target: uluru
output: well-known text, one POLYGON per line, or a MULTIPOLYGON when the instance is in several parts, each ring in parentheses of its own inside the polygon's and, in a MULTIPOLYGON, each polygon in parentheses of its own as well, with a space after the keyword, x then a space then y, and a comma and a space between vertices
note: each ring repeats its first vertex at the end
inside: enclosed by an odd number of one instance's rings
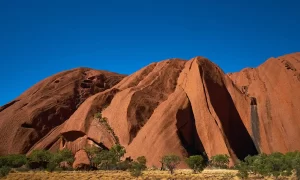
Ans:
POLYGON ((166 154, 173 153, 181 157, 186 157, 198 154, 205 154, 209 157, 219 154, 228 154, 233 164, 249 155, 254 155, 259 153, 286 152, 300 150, 300 146, 298 142, 300 135, 299 119, 300 115, 300 53, 294 53, 270 58, 256 68, 246 68, 236 73, 226 73, 217 65, 205 57, 195 57, 189 60, 173 58, 150 64, 130 75, 126 75, 87 68, 76 68, 53 75, 36 84, 12 101, 0 107, 0 155, 15 154, 27 154, 36 149, 43 149, 53 151, 66 148, 72 151, 78 161, 86 161, 85 146, 92 146, 110 149, 114 144, 120 144, 125 147, 126 151, 125 157, 135 158, 139 156, 146 156, 148 166, 160 166, 160 158, 166 154), (99 117, 104 118, 105 122, 99 121, 99 117))

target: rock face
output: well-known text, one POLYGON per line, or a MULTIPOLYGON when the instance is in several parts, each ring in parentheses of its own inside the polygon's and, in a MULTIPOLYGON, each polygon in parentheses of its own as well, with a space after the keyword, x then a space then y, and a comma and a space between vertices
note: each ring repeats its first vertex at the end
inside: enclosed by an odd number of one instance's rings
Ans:
POLYGON ((0 147, 0 154, 15 153, 29 153, 34 149, 48 149, 53 150, 65 148, 70 149, 76 155, 77 159, 75 166, 88 163, 84 149, 88 144, 106 149, 118 143, 124 146, 127 152, 125 156, 135 158, 139 156, 146 156, 148 165, 160 166, 160 160, 162 156, 172 153, 184 157, 191 155, 206 153, 208 157, 218 154, 229 154, 233 164, 239 159, 262 152, 269 153, 277 151, 284 152, 296 150, 300 150, 300 145, 295 142, 300 136, 300 130, 297 125, 300 117, 300 93, 296 90, 300 89, 300 53, 296 53, 277 58, 272 58, 257 68, 243 70, 237 73, 226 74, 216 65, 203 57, 197 57, 188 61, 177 59, 171 59, 151 64, 131 75, 126 77, 112 73, 79 69, 53 76, 30 89, 10 104, 1 107, 0 118, 0 142, 9 145, 0 147), (48 87, 57 80, 64 85, 62 89, 48 87), (43 93, 32 95, 38 89, 43 93), (7 127, 14 131, 6 132, 7 127), (61 78, 67 79, 63 83, 61 78), (78 92, 82 92, 79 99, 78 92))
POLYGON ((79 68, 57 74, 46 79, 40 82, 25 92, 15 100, 1 107, 0 108, 0 155, 11 153, 26 153, 40 143, 40 141, 45 141, 50 133, 51 140, 46 142, 42 148, 49 149, 53 147, 59 147, 59 143, 56 142, 58 136, 53 136, 55 133, 59 135, 61 126, 77 109, 81 103, 85 101, 89 96, 106 90, 119 82, 124 76, 113 73, 103 71, 99 71, 86 68, 79 68))
POLYGON ((253 69, 250 68, 244 69, 240 72, 231 74, 229 75, 232 80, 247 97, 250 98, 250 107, 248 110, 247 114, 249 118, 244 122, 250 127, 249 131, 252 135, 256 145, 261 152, 269 153, 276 151, 285 152, 289 151, 300 150, 300 144, 297 142, 300 136, 300 126, 299 128, 300 119, 300 53, 295 53, 276 58, 271 58, 257 68, 253 69))

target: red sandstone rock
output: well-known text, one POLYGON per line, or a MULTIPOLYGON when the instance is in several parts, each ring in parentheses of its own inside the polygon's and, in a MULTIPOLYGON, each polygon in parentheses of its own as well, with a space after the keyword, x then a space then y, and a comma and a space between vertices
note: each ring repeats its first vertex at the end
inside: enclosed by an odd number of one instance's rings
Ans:
MULTIPOLYGON (((172 153, 184 157, 205 152, 209 157, 218 154, 229 154, 233 164, 238 159, 242 159, 249 154, 255 154, 259 152, 269 153, 276 151, 286 152, 287 151, 300 150, 300 145, 296 143, 300 135, 300 130, 297 125, 300 114, 300 95, 298 91, 300 84, 300 53, 296 53, 277 58, 272 58, 255 69, 246 69, 236 73, 226 74, 216 65, 203 57, 197 57, 187 61, 176 59, 172 59, 152 64, 123 79, 123 76, 110 73, 102 73, 102 75, 93 75, 96 71, 88 70, 92 75, 87 73, 82 77, 62 75, 61 78, 71 77, 80 79, 82 90, 91 89, 91 83, 102 89, 94 92, 84 91, 83 95, 86 99, 77 109, 75 108, 56 125, 52 126, 47 123, 38 123, 37 130, 31 131, 20 130, 20 122, 25 122, 18 113, 27 113, 32 111, 20 110, 19 102, 13 102, 10 107, 1 107, 0 118, 5 120, 0 122, 0 128, 8 127, 9 120, 13 119, 12 124, 16 124, 16 129, 27 136, 23 137, 6 132, 7 136, 0 131, 1 142, 10 146, 0 148, 0 153, 27 152, 39 148, 54 150, 58 148, 67 148, 76 154, 75 166, 88 160, 83 149, 88 145, 110 148, 114 144, 119 143, 126 148, 126 155, 135 158, 139 156, 146 156, 148 165, 160 166, 160 160, 162 156, 172 153), (14 148, 10 147, 15 144, 14 137, 20 140, 21 144, 14 148), (95 114, 100 112, 105 119, 96 118, 95 114), (111 83, 107 83, 106 77, 111 78, 111 83), (32 136, 36 141, 31 142, 32 136)), ((44 109, 49 106, 57 108, 61 106, 59 102, 52 102, 49 97, 43 97, 52 88, 46 88, 44 93, 34 98, 39 100, 31 109, 41 114, 46 112, 49 117, 53 112, 44 109)), ((53 91, 59 94, 72 94, 71 88, 53 91)), ((29 99, 32 89, 20 96, 29 99)), ((70 80, 64 82, 68 88, 70 80)), ((30 129, 29 124, 24 124, 25 128, 30 129)), ((60 96, 59 100, 67 96, 60 96)), ((75 102, 72 98, 69 102, 75 102)))
POLYGON ((248 98, 248 105, 252 104, 247 113, 244 115, 248 128, 261 152, 270 153, 276 151, 285 152, 289 151, 300 150, 300 144, 297 142, 300 136, 299 120, 300 114, 300 90, 300 53, 295 53, 276 58, 271 58, 257 68, 248 68, 244 69, 240 72, 231 74, 229 75, 232 80, 238 87, 248 98))
POLYGON ((76 152, 75 156, 75 160, 73 164, 73 168, 76 169, 88 169, 86 168, 90 165, 90 161, 87 154, 84 150, 78 150, 80 151, 76 152))
POLYGON ((60 125, 66 121, 76 110, 81 103, 85 101, 85 99, 92 95, 105 90, 111 87, 120 81, 124 76, 104 71, 99 71, 86 68, 79 68, 56 74, 38 83, 29 89, 12 102, 0 107, 0 155, 11 153, 26 153, 35 147, 50 149, 55 146, 59 147, 57 142, 60 131, 60 125))

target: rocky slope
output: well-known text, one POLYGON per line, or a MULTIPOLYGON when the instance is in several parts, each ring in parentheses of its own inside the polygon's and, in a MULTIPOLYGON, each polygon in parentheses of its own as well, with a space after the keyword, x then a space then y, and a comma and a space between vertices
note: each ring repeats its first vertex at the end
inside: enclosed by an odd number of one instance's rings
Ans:
MULTIPOLYGON (((81 103, 85 101, 88 97, 92 95, 110 88, 121 80, 124 76, 108 72, 94 70, 86 68, 79 68, 60 73, 52 76, 38 83, 29 89, 16 99, 0 108, 0 155, 11 153, 26 153, 41 141, 49 134, 58 132, 61 126, 77 109, 81 103)), ((44 148, 52 148, 52 146, 57 146, 54 140, 47 144, 44 148)))
POLYGON ((271 58, 257 68, 248 68, 244 69, 240 72, 231 74, 229 75, 232 80, 240 89, 246 97, 250 97, 251 101, 251 106, 247 114, 250 115, 250 119, 246 123, 250 125, 249 131, 252 135, 255 142, 260 151, 268 153, 276 151, 285 152, 289 151, 300 150, 300 144, 297 142, 300 136, 300 128, 299 130, 300 116, 300 53, 295 53, 276 58, 271 58))
POLYGON ((209 157, 218 154, 230 154, 233 163, 238 159, 242 159, 249 154, 253 155, 259 152, 269 153, 276 151, 286 152, 300 149, 300 145, 295 142, 300 137, 299 124, 300 80, 300 53, 296 53, 277 58, 271 58, 256 69, 245 69, 237 73, 226 74, 216 65, 203 57, 197 57, 187 61, 176 59, 171 59, 152 64, 127 77, 107 72, 96 71, 89 69, 78 69, 58 74, 47 79, 31 88, 14 101, 0 108, 0 143, 6 145, 0 147, 0 154, 15 153, 28 153, 32 150, 40 148, 54 150, 61 148, 70 148, 77 157, 76 165, 86 161, 84 147, 88 145, 93 145, 108 149, 114 144, 119 143, 126 148, 126 155, 135 158, 142 155, 146 156, 149 165, 160 166, 159 160, 164 154, 174 153, 184 157, 195 154, 206 153, 209 157), (97 118, 95 115, 100 113, 105 119, 97 118))

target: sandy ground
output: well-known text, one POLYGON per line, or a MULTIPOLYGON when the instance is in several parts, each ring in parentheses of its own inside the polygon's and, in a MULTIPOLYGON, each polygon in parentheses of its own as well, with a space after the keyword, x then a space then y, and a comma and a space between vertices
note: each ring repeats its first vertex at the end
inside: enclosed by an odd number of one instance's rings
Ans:
MULTIPOLYGON (((190 170, 181 169, 183 170, 176 170, 172 176, 168 171, 164 171, 152 170, 144 171, 142 176, 138 178, 132 177, 129 172, 119 171, 92 171, 86 172, 82 171, 56 172, 51 173, 43 171, 35 172, 29 171, 31 172, 18 172, 10 173, 5 179, 18 180, 62 180, 97 180, 101 179, 106 180, 127 180, 131 179, 150 180, 156 180, 160 179, 165 180, 177 179, 184 180, 188 180, 192 179, 197 180, 229 180, 237 180, 240 178, 236 177, 237 171, 235 170, 231 170, 215 169, 211 170, 207 169, 200 173, 195 174, 190 170)), ((284 178, 282 179, 296 180, 296 178, 290 177, 288 178, 284 178)), ((249 178, 252 179, 263 179, 265 178, 254 177, 249 178)), ((269 177, 264 179, 270 179, 269 177)))

